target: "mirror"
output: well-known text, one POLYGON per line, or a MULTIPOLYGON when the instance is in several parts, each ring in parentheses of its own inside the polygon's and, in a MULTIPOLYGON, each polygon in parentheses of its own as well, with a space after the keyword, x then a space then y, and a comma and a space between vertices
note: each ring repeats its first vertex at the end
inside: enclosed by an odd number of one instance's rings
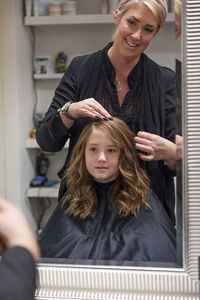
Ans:
MULTIPOLYGON (((162 61, 161 63, 172 67, 175 69, 175 59, 174 32, 174 19, 172 19, 172 13, 171 11, 168 18, 165 26, 161 30, 152 42, 151 46, 148 48, 147 53, 149 53, 149 56, 156 60, 157 62, 162 61), (164 36, 164 40, 167 40, 167 47, 169 45, 171 46, 166 48, 162 46, 161 39, 162 41, 164 36)), ((88 257, 84 260, 83 261, 79 261, 79 263, 89 265, 87 264, 104 265, 124 265, 128 266, 135 265, 141 265, 143 266, 150 265, 152 266, 154 264, 140 263, 138 258, 136 263, 134 259, 121 259, 120 261, 116 259, 112 256, 113 259, 107 259, 107 261, 104 259, 96 261, 92 261, 92 259, 88 259, 88 257)), ((52 31, 56 29, 49 28, 47 25, 45 28, 40 28, 42 26, 38 26, 40 27, 33 30, 35 30, 36 40, 37 46, 36 44, 35 52, 38 53, 43 49, 41 45, 42 44, 42 40, 45 40, 45 36, 48 35, 53 34, 52 31)), ((173 178, 172 176, 168 176, 167 172, 165 172, 166 177, 170 177, 170 179, 166 184, 170 185, 170 191, 168 195, 173 197, 168 197, 168 202, 173 202, 172 198, 173 198, 174 195, 173 190, 171 193, 171 187, 173 183, 173 178)), ((165 264, 163 263, 165 262, 160 259, 159 260, 160 263, 156 266, 162 267, 177 267, 177 265, 172 265, 171 263, 174 261, 170 261, 170 264, 165 264)), ((67 37, 68 35, 70 30, 71 33, 72 31, 70 26, 66 26, 66 27, 59 28, 63 33, 64 35, 64 31, 67 37)), ((82 32, 80 33, 84 34, 85 31, 88 35, 88 30, 92 35, 91 28, 92 27, 85 24, 84 23, 84 27, 82 32)), ((37 82, 39 93, 43 92, 42 87, 42 85, 44 90, 44 83, 42 82, 37 82)), ((75 260, 74 256, 72 261, 66 259, 66 263, 78 263, 77 260, 77 256, 75 260)), ((162 190, 161 193, 165 195, 165 191, 163 191, 165 184, 158 184, 156 181, 156 186, 162 186, 162 190)), ((42 102, 40 98, 40 104, 38 102, 38 106, 45 103, 43 97, 40 95, 42 99, 42 102)), ((70 255, 66 255, 65 257, 63 253, 62 252, 62 256, 59 254, 61 258, 66 257, 71 257, 70 255)), ((53 234, 50 233, 53 238, 56 238, 56 232, 53 234)), ((95 35, 97 29, 100 31, 98 24, 96 28, 95 26, 95 35)), ((56 38, 59 44, 59 39, 58 34, 56 34, 56 38)), ((73 30, 80 30, 79 27, 74 28, 73 26, 73 30)), ((45 245, 50 244, 49 239, 48 242, 49 243, 43 242, 45 245)), ((73 31, 73 36, 77 36, 78 32, 77 31, 75 35, 73 31)), ((164 169, 164 162, 162 162, 162 169, 164 169)), ((53 249, 57 247, 55 247, 51 245, 50 249, 53 249)), ((48 256, 52 255, 53 256, 55 254, 48 253, 48 256)), ((72 36, 70 36, 69 40, 71 41, 72 36)), ((51 97, 48 97, 48 105, 49 103, 49 98, 51 97)), ((59 232, 59 228, 57 228, 57 232, 59 232)), ((156 160, 155 164, 159 163, 156 160)), ((56 231, 55 226, 53 226, 55 231, 56 231)), ((103 41, 103 46, 105 43, 105 41, 103 41)), ((49 82, 49 86, 51 84, 50 80, 49 82)), ((139 118, 138 124, 141 120, 139 118)), ((80 51, 79 49, 77 50, 76 48, 76 51, 80 51)), ((152 96, 151 99, 155 99, 152 96)), ((37 108, 41 110, 41 107, 37 108)), ((135 128, 137 125, 134 124, 135 128)), ((153 166, 153 163, 150 165, 153 166)), ((140 90, 138 91, 136 92, 140 92, 140 90)), ((82 258, 78 258, 78 260, 80 259, 82 258)), ((98 48, 102 48, 102 45, 101 47, 98 48)), ((154 168, 157 168, 157 164, 156 167, 154 168)), ((90 39, 93 40, 93 38, 90 39)), ((109 28, 110 24, 108 27, 109 28)), ((47 86, 48 82, 46 85, 47 86)), ((171 126, 170 129, 171 131, 171 126)), ((63 160, 64 162, 64 157, 63 160)), ((57 170, 58 172, 58 167, 57 170)))
POLYGON ((183 96, 183 129, 184 134, 183 149, 183 168, 184 216, 183 229, 184 227, 184 265, 183 269, 176 269, 172 270, 135 267, 136 268, 122 267, 110 268, 105 266, 101 267, 87 266, 48 265, 40 264, 38 268, 40 279, 40 285, 37 291, 38 298, 44 296, 51 298, 65 298, 70 299, 74 298, 87 299, 101 298, 106 299, 112 298, 121 299, 127 297, 138 299, 180 299, 178 298, 189 299, 191 298, 198 299, 198 258, 200 251, 198 239, 200 235, 198 221, 200 218, 200 205, 198 200, 200 191, 199 182, 200 167, 199 160, 199 142, 200 138, 199 129, 199 116, 200 112, 199 101, 199 64, 200 56, 198 50, 200 46, 199 29, 199 15, 200 1, 195 2, 185 1, 183 4, 183 15, 182 19, 183 29, 183 96))

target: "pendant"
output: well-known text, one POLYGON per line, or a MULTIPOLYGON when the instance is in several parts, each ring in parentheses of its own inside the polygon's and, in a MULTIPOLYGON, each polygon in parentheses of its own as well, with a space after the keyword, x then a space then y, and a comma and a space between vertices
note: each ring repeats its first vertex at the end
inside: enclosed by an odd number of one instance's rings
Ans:
POLYGON ((121 91, 121 85, 120 81, 117 81, 116 88, 118 93, 119 92, 121 91))

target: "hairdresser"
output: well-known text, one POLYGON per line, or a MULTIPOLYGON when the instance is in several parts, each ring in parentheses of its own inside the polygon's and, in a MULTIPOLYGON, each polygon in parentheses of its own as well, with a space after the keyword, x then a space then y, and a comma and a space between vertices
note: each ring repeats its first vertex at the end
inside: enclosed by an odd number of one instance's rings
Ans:
MULTIPOLYGON (((144 52, 157 34, 164 23, 168 12, 166 0, 125 0, 120 2, 118 8, 114 12, 114 22, 116 29, 114 40, 102 49, 92 54, 77 57, 73 59, 56 90, 55 95, 45 117, 39 125, 36 134, 37 141, 42 150, 52 152, 61 151, 69 137, 70 141, 68 155, 65 163, 59 174, 61 179, 73 149, 82 130, 91 118, 95 119, 108 119, 114 117, 120 118, 126 122, 136 136, 142 132, 150 133, 174 143, 175 133, 175 73, 167 67, 162 67, 150 59, 144 52)), ((140 136, 136 149, 143 148, 146 143, 144 155, 152 159, 147 160, 140 157, 141 166, 145 169, 150 179, 151 187, 164 206, 170 218, 174 221, 174 194, 173 171, 175 165, 168 152, 164 151, 168 155, 154 155, 155 147, 151 147, 151 141, 140 136)), ((59 200, 65 192, 64 184, 60 185, 59 200)))

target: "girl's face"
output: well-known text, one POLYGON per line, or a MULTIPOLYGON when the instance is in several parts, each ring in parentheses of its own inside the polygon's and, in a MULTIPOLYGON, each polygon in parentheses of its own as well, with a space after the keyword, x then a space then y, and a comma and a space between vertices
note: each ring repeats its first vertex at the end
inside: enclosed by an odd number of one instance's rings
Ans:
POLYGON ((136 64, 139 60, 140 56, 148 46, 149 44, 156 34, 158 26, 158 23, 156 18, 147 6, 142 3, 135 3, 127 10, 120 19, 115 12, 114 22, 117 27, 116 32, 114 44, 115 49, 120 52, 121 55, 128 59, 132 60, 136 60, 136 64))
POLYGON ((120 149, 116 146, 112 140, 104 131, 93 128, 91 133, 88 138, 85 149, 85 159, 86 167, 88 171, 95 181, 104 183, 109 182, 117 178, 119 170, 120 149))

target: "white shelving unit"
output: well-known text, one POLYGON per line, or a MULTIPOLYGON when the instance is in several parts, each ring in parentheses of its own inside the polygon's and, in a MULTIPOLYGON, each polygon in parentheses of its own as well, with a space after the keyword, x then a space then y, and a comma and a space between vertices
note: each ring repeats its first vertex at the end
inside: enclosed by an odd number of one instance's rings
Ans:
POLYGON ((33 76, 34 80, 38 80, 49 79, 61 79, 63 75, 63 73, 48 73, 46 74, 33 74, 33 76))
POLYGON ((26 149, 37 149, 38 148, 39 150, 39 145, 37 143, 35 138, 28 138, 26 141, 26 149))
MULTIPOLYGON (((59 187, 59 183, 51 187, 29 187, 27 193, 27 197, 30 198, 57 198, 58 196, 59 187)), ((35 138, 28 138, 26 141, 26 149, 31 149, 35 150, 40 148, 39 147, 35 138)), ((63 148, 67 150, 69 146, 69 141, 68 140, 63 148)))
POLYGON ((25 17, 25 25, 30 26, 54 25, 68 25, 73 24, 71 25, 82 24, 106 24, 113 23, 113 15, 111 14, 89 14, 87 15, 83 14, 77 15, 79 14, 71 16, 70 15, 66 16, 47 16, 29 17, 25 17))
POLYGON ((28 189, 27 196, 30 198, 57 198, 58 196, 59 184, 54 185, 56 186, 50 187, 31 187, 28 189))
MULTIPOLYGON (((27 197, 30 198, 57 198, 58 196, 59 184, 57 184, 51 187, 29 187, 27 193, 27 197)), ((31 150, 31 149, 34 150, 39 149, 39 146, 35 138, 28 138, 26 141, 26 149, 31 150)), ((63 148, 67 150, 69 146, 69 141, 68 140, 63 148)))

